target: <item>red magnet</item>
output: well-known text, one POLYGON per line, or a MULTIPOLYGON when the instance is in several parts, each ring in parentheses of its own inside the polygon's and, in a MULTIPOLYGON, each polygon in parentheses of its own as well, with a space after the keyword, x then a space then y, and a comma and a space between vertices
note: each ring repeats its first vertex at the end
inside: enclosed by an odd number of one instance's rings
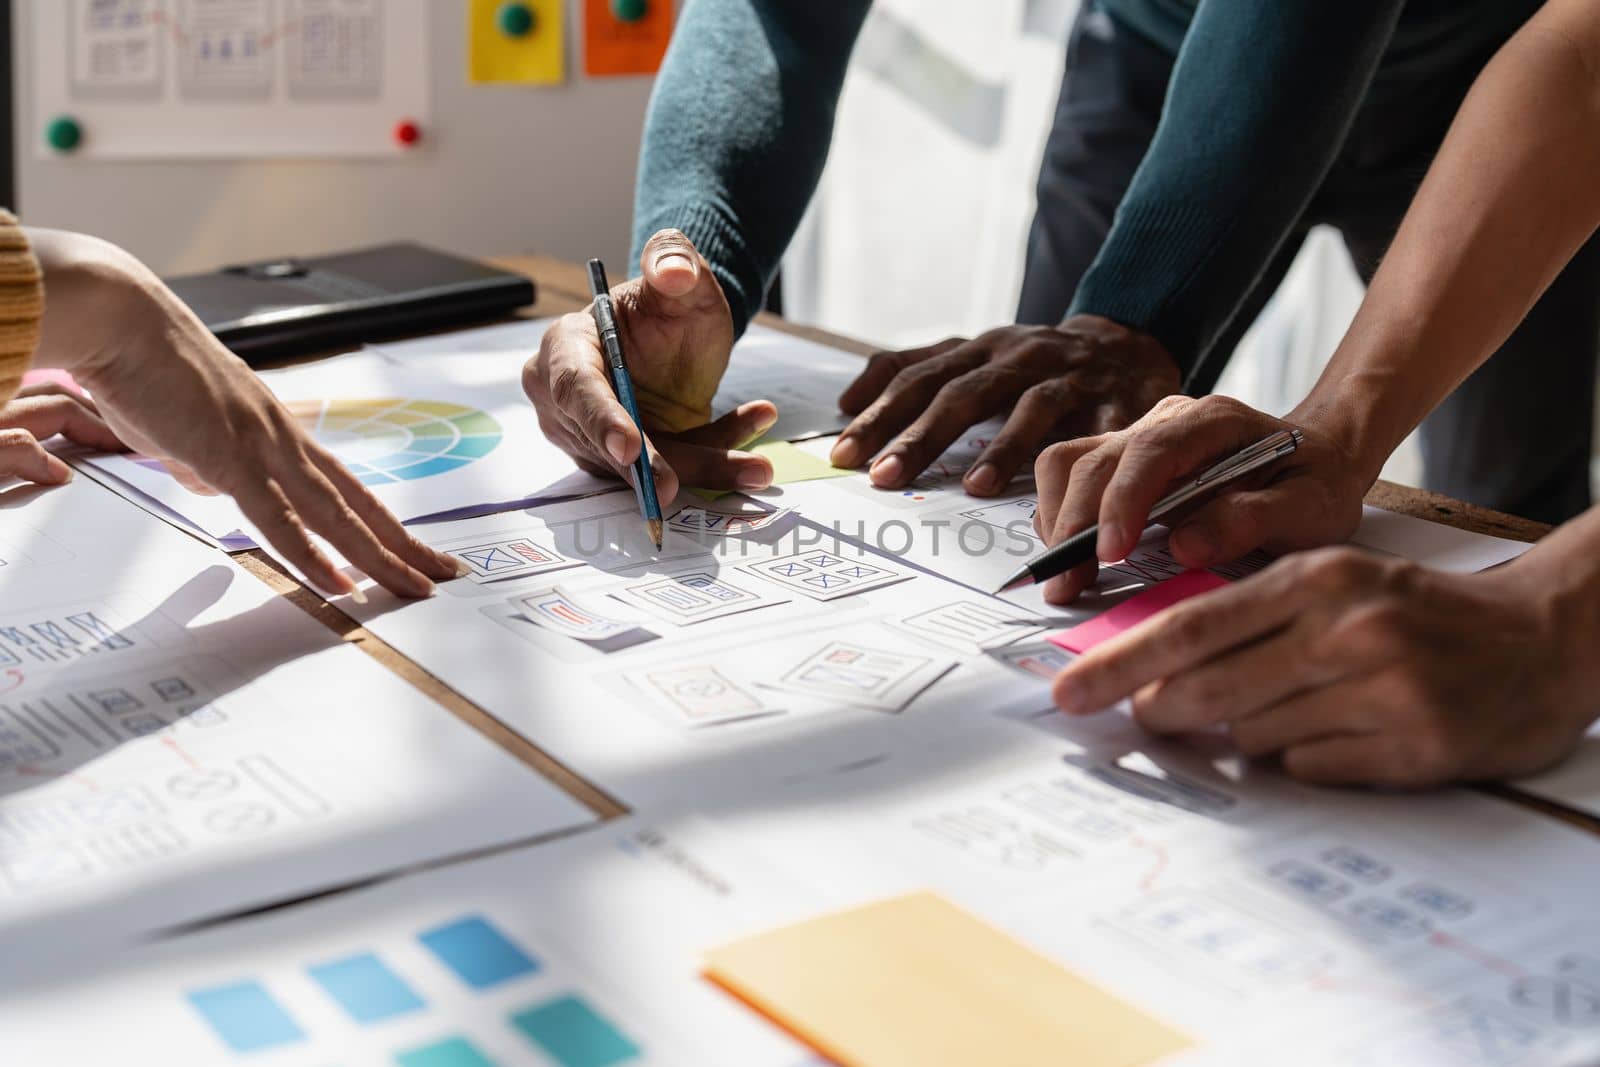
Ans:
POLYGON ((407 119, 398 122, 394 128, 393 135, 396 141, 403 146, 413 146, 421 139, 422 133, 420 127, 415 121, 407 119))

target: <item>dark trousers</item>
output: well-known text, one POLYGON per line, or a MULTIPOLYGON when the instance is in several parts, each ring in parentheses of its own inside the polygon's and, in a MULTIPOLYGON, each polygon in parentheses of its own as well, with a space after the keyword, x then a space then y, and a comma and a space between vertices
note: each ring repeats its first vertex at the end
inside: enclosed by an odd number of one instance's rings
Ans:
MULTIPOLYGON (((1548 522, 1561 522, 1590 505, 1589 473, 1600 339, 1600 237, 1583 248, 1505 345, 1423 422, 1421 433, 1425 487, 1460 499, 1548 522)), ((1038 208, 1030 233, 1018 322, 1059 323, 1110 227, 1114 212, 1154 136, 1175 58, 1101 13, 1086 10, 1073 29, 1061 94, 1038 181, 1038 208)), ((1363 280, 1369 282, 1480 66, 1460 63, 1375 84, 1326 180, 1275 255, 1262 269, 1229 327, 1191 372, 1184 391, 1196 396, 1211 391, 1235 346, 1279 285, 1312 225, 1325 224, 1338 228, 1363 280)))

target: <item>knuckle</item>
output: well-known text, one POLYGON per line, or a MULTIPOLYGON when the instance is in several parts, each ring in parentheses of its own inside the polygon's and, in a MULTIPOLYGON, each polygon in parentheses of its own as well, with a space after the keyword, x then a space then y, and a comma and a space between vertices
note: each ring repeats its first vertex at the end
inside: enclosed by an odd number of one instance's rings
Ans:
POLYGON ((1303 573, 1302 578, 1315 589, 1331 594, 1344 592, 1362 580, 1371 564, 1363 552, 1345 547, 1322 548, 1306 554, 1302 562, 1303 573))
POLYGON ((1166 418, 1182 412, 1196 404, 1201 404, 1211 400, 1220 399, 1214 396, 1204 398, 1200 400, 1181 395, 1176 394, 1163 397, 1154 404, 1149 413, 1152 418, 1166 418))
POLYGON ((31 433, 24 429, 12 427, 0 429, 0 448, 13 450, 17 449, 30 450, 36 443, 35 439, 31 433))
POLYGON ((569 410, 577 398, 581 379, 581 374, 576 367, 566 366, 555 370, 550 379, 550 396, 553 403, 562 410, 569 410))
POLYGON ((904 351, 894 350, 874 352, 868 359, 868 368, 874 370, 892 370, 897 372, 906 365, 908 358, 904 351))
POLYGON ((1193 653, 1204 647, 1211 623, 1203 613, 1186 609, 1181 605, 1168 612, 1165 622, 1163 640, 1180 653, 1193 653))
POLYGON ((664 252, 675 251, 693 252, 694 247, 687 235, 677 228, 665 228, 654 233, 646 243, 645 252, 649 255, 658 255, 664 252))

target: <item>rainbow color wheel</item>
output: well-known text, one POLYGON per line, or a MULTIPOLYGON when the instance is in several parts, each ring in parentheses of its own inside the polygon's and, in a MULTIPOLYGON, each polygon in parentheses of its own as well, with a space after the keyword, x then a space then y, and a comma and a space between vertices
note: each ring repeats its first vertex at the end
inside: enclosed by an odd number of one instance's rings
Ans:
POLYGON ((503 440, 502 426, 489 414, 474 408, 446 402, 399 398, 333 399, 289 402, 288 408, 318 442, 331 451, 366 485, 376 486, 429 477, 459 469, 491 453, 503 440))

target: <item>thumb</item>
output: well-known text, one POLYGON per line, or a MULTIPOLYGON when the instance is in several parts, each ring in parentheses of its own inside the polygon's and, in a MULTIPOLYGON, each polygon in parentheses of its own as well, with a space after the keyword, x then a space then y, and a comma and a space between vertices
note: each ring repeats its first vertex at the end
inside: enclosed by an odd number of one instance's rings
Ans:
POLYGON ((641 273, 646 292, 652 298, 669 305, 692 297, 703 281, 711 277, 709 270, 691 240, 679 230, 668 229, 656 232, 646 244, 641 256, 641 273))

